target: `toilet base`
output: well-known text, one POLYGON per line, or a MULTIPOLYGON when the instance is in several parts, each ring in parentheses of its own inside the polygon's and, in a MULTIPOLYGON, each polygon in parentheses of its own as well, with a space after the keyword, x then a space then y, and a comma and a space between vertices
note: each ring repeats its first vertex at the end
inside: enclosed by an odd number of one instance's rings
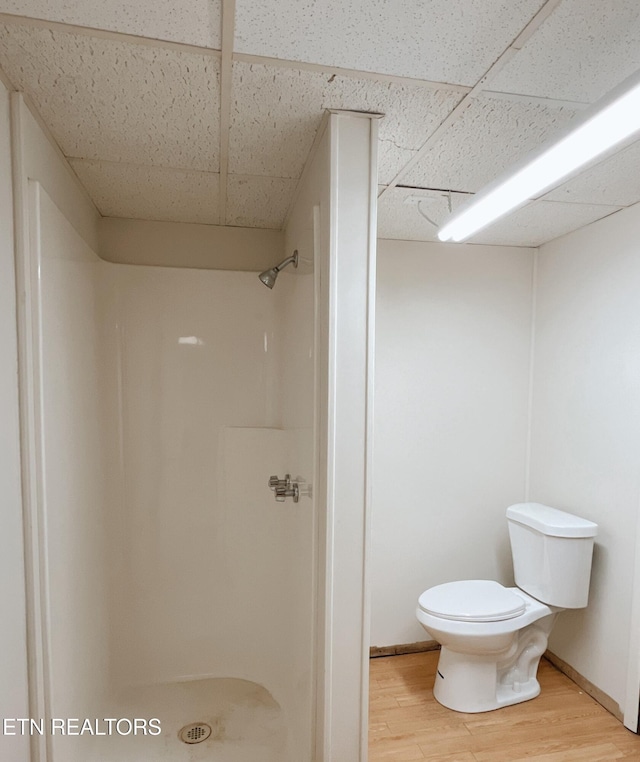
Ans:
POLYGON ((442 647, 434 688, 434 696, 439 703, 448 708, 458 712, 473 713, 490 711, 532 699, 540 694, 540 685, 535 675, 524 682, 515 681, 511 684, 502 684, 498 682, 498 664, 484 656, 465 655, 450 651, 442 647))
POLYGON ((434 686, 434 696, 439 703, 455 711, 467 713, 486 712, 533 699, 540 694, 540 686, 536 676, 540 659, 546 648, 548 635, 555 616, 551 615, 536 625, 531 625, 516 634, 511 647, 500 653, 471 654, 458 652, 442 646, 434 686))

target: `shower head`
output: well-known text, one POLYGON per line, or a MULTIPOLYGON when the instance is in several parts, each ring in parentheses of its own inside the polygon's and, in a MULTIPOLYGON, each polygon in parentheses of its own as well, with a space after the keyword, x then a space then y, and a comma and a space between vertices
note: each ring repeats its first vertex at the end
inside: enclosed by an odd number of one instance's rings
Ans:
POLYGON ((269 288, 272 289, 275 284, 277 277, 279 271, 274 268, 269 269, 269 270, 262 272, 259 276, 260 281, 269 288))
POLYGON ((269 288, 272 289, 275 284, 278 275, 280 271, 290 264, 297 268, 298 264, 298 252, 296 249, 291 257, 290 256, 274 267, 267 270, 259 274, 260 281, 269 288))

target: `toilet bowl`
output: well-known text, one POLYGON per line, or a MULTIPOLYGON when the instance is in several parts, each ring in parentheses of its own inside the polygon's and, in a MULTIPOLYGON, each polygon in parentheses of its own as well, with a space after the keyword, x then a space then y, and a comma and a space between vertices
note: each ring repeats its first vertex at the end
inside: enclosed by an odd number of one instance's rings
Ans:
POLYGON ((507 512, 516 586, 508 588, 493 580, 468 580, 445 583, 428 589, 419 598, 415 616, 423 627, 441 646, 433 696, 444 706, 457 711, 470 713, 489 711, 534 698, 541 692, 536 675, 540 658, 546 649, 549 635, 558 614, 565 608, 583 608, 587 603, 593 545, 597 524, 535 502, 510 506, 507 512))
POLYGON ((543 604, 517 588, 506 588, 493 580, 470 580, 443 584, 428 590, 420 596, 416 613, 418 620, 431 636, 442 645, 433 695, 443 705, 454 710, 468 713, 488 711, 533 698, 539 694, 540 688, 536 675, 540 657, 546 651, 548 636, 557 614, 561 609, 543 604))

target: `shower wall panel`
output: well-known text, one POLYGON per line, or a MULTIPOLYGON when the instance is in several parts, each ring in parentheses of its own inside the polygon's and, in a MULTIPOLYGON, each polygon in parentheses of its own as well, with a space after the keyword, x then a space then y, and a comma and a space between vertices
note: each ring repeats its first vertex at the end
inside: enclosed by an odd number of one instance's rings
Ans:
MULTIPOLYGON (((110 556, 108 519, 116 504, 118 479, 108 446, 112 412, 108 407, 109 371, 105 349, 108 345, 101 284, 106 266, 86 244, 38 183, 31 182, 29 212, 31 237, 30 300, 33 306, 32 330, 35 395, 35 423, 39 431, 39 451, 36 457, 39 483, 39 507, 33 523, 38 527, 39 579, 46 606, 43 624, 46 643, 42 666, 49 713, 58 718, 98 717, 111 684, 110 623, 114 614, 109 593, 110 556)), ((51 760, 75 760, 79 745, 74 737, 47 734, 45 741, 51 760)))
MULTIPOLYGON (((119 523, 123 546, 122 589, 127 608, 122 635, 123 672, 133 680, 144 682, 227 673, 226 645, 221 649, 225 628, 231 642, 237 634, 227 612, 234 596, 234 581, 226 561, 234 553, 248 565, 254 564, 248 539, 238 546, 227 542, 228 520, 224 501, 224 433, 226 427, 276 427, 279 421, 277 344, 273 295, 262 286, 254 274, 122 266, 112 270, 119 302, 125 501, 119 523)), ((250 516, 247 521, 247 539, 252 531, 250 516)), ((246 472, 254 470, 254 464, 246 460, 246 472)), ((269 473, 262 473, 265 486, 269 473)))
MULTIPOLYGON (((0 358, 0 421, 0 494, 3 498, 0 522, 0 599, 3 603, 2 650, 0 654, 0 717, 26 717, 29 711, 28 706, 25 601, 25 586, 18 581, 24 578, 22 503, 20 475, 20 444, 17 371, 18 361, 16 314, 16 276, 14 264, 14 252, 11 145, 10 136, 10 99, 8 91, 0 78, 0 358)), ((28 738, 20 736, 5 736, 0 739, 1 751, 16 762, 27 762, 29 755, 28 738)))
POLYGON ((314 429, 314 381, 315 365, 314 320, 314 279, 313 264, 302 252, 298 272, 284 272, 278 277, 277 326, 281 338, 280 377, 281 423, 286 434, 284 473, 290 473, 300 486, 301 495, 298 503, 276 504, 271 497, 269 511, 283 516, 286 539, 283 547, 284 561, 289 572, 287 579, 287 666, 284 670, 290 682, 288 693, 292 701, 292 714, 289 725, 293 735, 294 747, 300 750, 301 759, 313 759, 310 746, 313 736, 313 703, 316 644, 316 591, 317 539, 315 534, 317 503, 317 477, 314 473, 315 444, 314 429))

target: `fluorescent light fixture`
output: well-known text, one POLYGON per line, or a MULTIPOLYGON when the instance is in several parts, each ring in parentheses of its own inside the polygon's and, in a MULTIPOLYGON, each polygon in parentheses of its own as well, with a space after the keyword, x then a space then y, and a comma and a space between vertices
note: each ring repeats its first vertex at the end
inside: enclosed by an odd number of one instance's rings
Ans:
POLYGON ((503 181, 493 184, 476 196, 474 201, 454 215, 438 232, 438 238, 442 241, 461 241, 527 201, 554 186, 577 169, 627 138, 640 128, 640 84, 634 75, 635 85, 625 89, 622 95, 610 96, 606 97, 606 105, 599 107, 581 124, 573 129, 564 137, 503 181))

